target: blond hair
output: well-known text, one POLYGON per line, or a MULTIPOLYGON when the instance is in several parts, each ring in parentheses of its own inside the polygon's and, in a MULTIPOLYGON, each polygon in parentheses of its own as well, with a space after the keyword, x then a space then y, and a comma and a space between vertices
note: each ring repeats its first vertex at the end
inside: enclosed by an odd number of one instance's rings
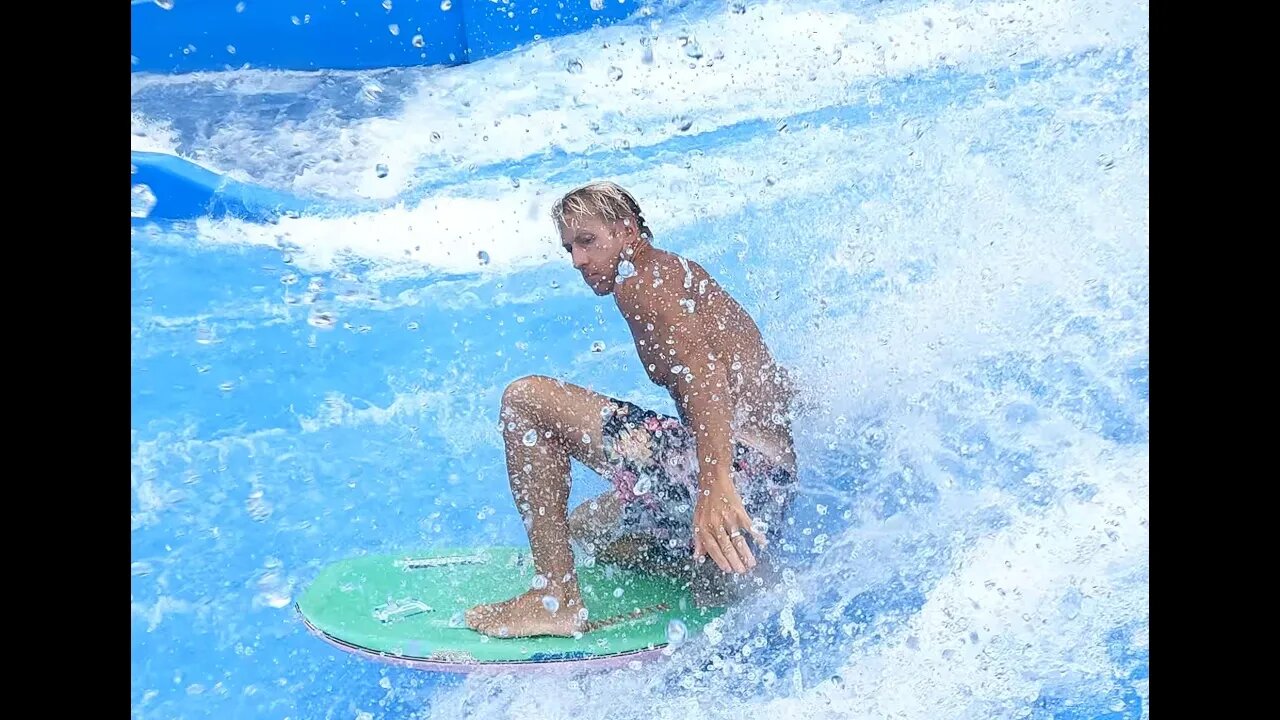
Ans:
POLYGON ((634 222, 641 238, 647 241, 652 241, 652 234, 645 221, 639 205, 630 193, 615 183, 606 181, 599 181, 582 186, 569 192, 556 202, 552 209, 552 216, 558 228, 563 229, 566 225, 567 214, 595 217, 610 222, 627 221, 634 222))

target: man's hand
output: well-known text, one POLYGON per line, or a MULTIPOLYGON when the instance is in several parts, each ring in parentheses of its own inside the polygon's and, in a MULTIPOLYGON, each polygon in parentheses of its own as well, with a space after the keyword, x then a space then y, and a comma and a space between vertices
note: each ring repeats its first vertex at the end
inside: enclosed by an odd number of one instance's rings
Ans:
POLYGON ((694 558, 699 561, 708 554, 724 572, 746 573, 756 566, 756 560, 746 541, 746 534, 750 533, 761 549, 767 545, 766 537, 754 528, 740 497, 731 481, 727 479, 716 479, 703 484, 696 501, 693 520, 694 542, 694 558))

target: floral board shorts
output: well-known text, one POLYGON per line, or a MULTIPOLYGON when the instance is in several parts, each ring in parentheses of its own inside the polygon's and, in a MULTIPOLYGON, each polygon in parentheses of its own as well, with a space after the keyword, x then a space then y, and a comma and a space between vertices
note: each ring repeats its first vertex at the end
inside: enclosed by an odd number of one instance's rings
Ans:
MULTIPOLYGON (((692 551, 694 499, 698 490, 698 465, 695 435, 677 419, 644 409, 626 401, 612 400, 603 417, 603 452, 610 466, 606 477, 613 485, 622 507, 620 519, 604 542, 608 543, 627 535, 644 535, 664 543, 670 552, 692 551)), ((773 548, 781 540, 788 509, 796 489, 794 473, 775 464, 758 450, 741 443, 735 443, 732 473, 735 485, 746 510, 773 548)))

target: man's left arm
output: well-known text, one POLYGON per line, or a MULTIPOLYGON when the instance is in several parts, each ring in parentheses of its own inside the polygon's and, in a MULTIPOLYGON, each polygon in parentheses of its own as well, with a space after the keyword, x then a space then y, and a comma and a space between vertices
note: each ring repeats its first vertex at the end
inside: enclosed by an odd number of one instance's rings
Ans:
POLYGON ((728 390, 727 361, 714 356, 708 339, 709 325, 697 311, 699 297, 682 290, 680 283, 665 283, 657 288, 646 287, 641 290, 656 320, 654 340, 669 345, 670 371, 674 383, 676 399, 694 433, 699 464, 698 493, 695 503, 694 523, 695 557, 710 556, 722 570, 743 573, 755 566, 755 560, 744 534, 751 534, 762 546, 766 538, 754 529, 733 481, 732 405, 728 390))

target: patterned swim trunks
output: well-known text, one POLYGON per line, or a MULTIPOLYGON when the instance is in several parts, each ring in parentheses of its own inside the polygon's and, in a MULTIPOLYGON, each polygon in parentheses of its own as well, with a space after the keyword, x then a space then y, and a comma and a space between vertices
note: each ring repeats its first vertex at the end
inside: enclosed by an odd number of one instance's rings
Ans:
MULTIPOLYGON (((692 551, 694 499, 698 490, 698 465, 695 435, 677 419, 641 408, 629 402, 612 399, 603 416, 603 452, 610 466, 607 478, 613 485, 622 509, 620 520, 605 540, 606 544, 627 535, 643 535, 655 539, 673 551, 692 551)), ((756 449, 735 441, 732 473, 735 485, 747 512, 773 548, 780 541, 787 512, 796 489, 794 472, 778 466, 756 449)))

